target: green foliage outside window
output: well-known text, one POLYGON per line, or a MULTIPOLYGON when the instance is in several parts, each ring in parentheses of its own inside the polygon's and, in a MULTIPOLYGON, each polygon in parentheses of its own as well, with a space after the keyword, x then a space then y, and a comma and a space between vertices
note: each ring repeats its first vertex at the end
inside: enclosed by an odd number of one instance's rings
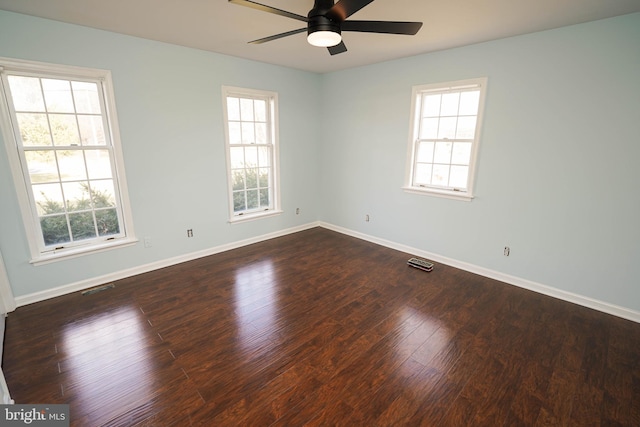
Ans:
POLYGON ((45 197, 45 201, 37 203, 43 212, 40 221, 44 241, 46 245, 60 244, 103 236, 118 234, 120 230, 117 213, 111 201, 112 197, 107 191, 90 190, 87 183, 82 184, 83 193, 81 197, 74 200, 68 200, 65 207, 62 203, 51 200, 45 197))

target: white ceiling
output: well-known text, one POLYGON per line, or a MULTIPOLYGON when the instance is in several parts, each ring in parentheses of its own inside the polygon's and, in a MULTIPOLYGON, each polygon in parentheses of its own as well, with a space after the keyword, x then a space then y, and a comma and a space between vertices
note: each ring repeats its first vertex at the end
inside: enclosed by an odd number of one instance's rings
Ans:
MULTIPOLYGON (((423 21, 424 25, 417 35, 411 36, 345 32, 342 37, 349 51, 331 57, 325 48, 313 47, 306 42, 306 32, 258 45, 247 44, 248 41, 304 27, 306 23, 229 3, 225 0, 0 0, 1 9, 110 31, 320 73, 324 73, 409 56, 611 17, 640 11, 640 0, 376 0, 350 17, 356 20, 423 21)), ((260 3, 306 16, 314 0, 256 0, 260 3)))

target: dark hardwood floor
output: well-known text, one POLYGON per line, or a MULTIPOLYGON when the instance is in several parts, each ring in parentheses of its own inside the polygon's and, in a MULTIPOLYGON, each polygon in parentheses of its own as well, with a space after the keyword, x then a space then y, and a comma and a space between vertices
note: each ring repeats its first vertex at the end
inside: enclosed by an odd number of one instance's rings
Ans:
POLYGON ((3 370, 16 403, 69 403, 73 426, 329 426, 417 425, 432 426, 640 426, 640 324, 638 324, 442 265, 428 273, 406 266, 409 255, 326 230, 317 228, 115 282, 115 288, 90 295, 73 294, 19 308, 8 316, 3 370))

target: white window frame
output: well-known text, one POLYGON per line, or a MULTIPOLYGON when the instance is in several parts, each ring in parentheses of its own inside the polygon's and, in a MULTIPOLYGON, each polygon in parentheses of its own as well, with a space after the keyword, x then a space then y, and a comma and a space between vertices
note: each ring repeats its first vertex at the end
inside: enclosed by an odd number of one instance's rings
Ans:
POLYGON ((139 240, 135 237, 124 168, 111 74, 108 70, 95 69, 30 61, 0 57, 0 126, 7 153, 30 252, 30 264, 38 265, 135 244, 139 240), (43 238, 34 197, 32 193, 28 170, 25 163, 20 133, 14 125, 15 117, 13 106, 8 97, 9 93, 7 74, 17 74, 45 78, 68 80, 92 81, 98 83, 101 93, 105 135, 111 151, 113 178, 119 212, 118 213, 120 232, 114 236, 100 236, 71 244, 56 246, 46 246, 43 238))
POLYGON ((222 85, 222 91, 223 111, 228 188, 229 222, 234 223, 248 221, 281 214, 280 195, 279 161, 278 96, 276 92, 222 85), (229 121, 227 103, 227 97, 262 99, 267 100, 267 143, 263 146, 269 146, 271 169, 270 197, 269 198, 270 204, 269 208, 259 208, 238 213, 234 212, 234 197, 231 152, 231 147, 248 147, 260 145, 255 143, 230 144, 229 121))
MULTIPOLYGON (((405 182, 403 189, 409 193, 428 195, 470 201, 474 198, 474 186, 477 163, 477 157, 480 141, 487 84, 487 77, 448 82, 420 85, 412 87, 411 111, 405 182), (466 188, 459 188, 443 186, 418 184, 414 181, 415 176, 419 143, 426 140, 420 138, 420 132, 422 109, 422 99, 425 95, 452 93, 470 90, 479 89, 480 93, 477 114, 476 126, 473 138, 456 140, 451 138, 451 142, 472 142, 468 171, 466 188)), ((450 140, 442 137, 439 141, 450 140)), ((433 138, 428 141, 435 141, 439 139, 433 138)))

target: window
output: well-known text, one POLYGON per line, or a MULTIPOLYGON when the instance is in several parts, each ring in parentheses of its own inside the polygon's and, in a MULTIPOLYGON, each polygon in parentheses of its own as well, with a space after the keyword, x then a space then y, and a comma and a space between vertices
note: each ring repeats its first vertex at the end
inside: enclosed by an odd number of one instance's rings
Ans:
POLYGON ((110 76, 108 71, 87 69, 4 59, 0 58, 2 88, 0 118, 30 244, 34 263, 60 258, 134 242, 123 177, 123 168, 119 146, 110 76))
POLYGON ((277 163, 278 156, 277 117, 277 93, 223 86, 225 128, 229 189, 230 222, 235 222, 280 213, 279 206, 277 163))
POLYGON ((418 86, 413 88, 412 99, 412 118, 410 131, 409 162, 405 190, 468 200, 473 199, 473 183, 476 155, 478 148, 487 78, 418 86))

